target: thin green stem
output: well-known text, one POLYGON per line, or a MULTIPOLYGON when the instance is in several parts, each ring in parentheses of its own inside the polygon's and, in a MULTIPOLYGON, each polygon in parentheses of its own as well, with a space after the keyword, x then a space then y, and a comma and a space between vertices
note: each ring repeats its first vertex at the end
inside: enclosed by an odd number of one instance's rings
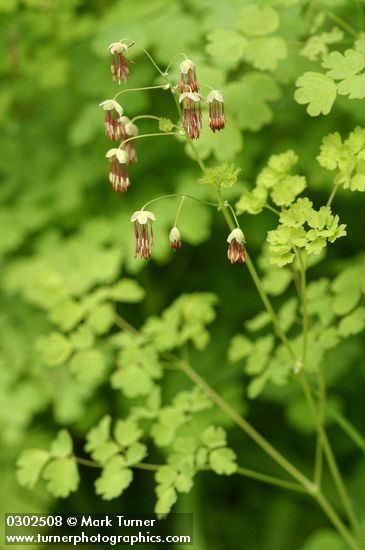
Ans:
POLYGON ((115 101, 118 96, 119 98, 119 95, 131 92, 135 92, 142 91, 157 89, 162 89, 167 90, 168 88, 166 84, 162 84, 164 85, 159 85, 143 87, 133 88, 128 88, 120 91, 114 96, 113 100, 115 101))
POLYGON ((300 268, 300 281, 302 309, 302 323, 303 327, 302 334, 302 365, 305 370, 306 364, 307 347, 308 339, 308 329, 309 325, 308 318, 307 293, 306 270, 306 266, 300 251, 295 247, 295 252, 298 259, 299 264, 300 268))
POLYGON ((350 532, 324 496, 319 490, 318 486, 313 483, 282 455, 248 422, 218 394, 205 381, 192 367, 179 358, 172 356, 172 360, 176 361, 180 369, 199 387, 207 394, 210 399, 238 425, 253 441, 302 486, 303 486, 307 493, 313 497, 318 503, 327 516, 344 539, 349 545, 352 550, 361 550, 361 546, 356 541, 350 532))
POLYGON ((229 202, 227 201, 225 201, 226 206, 229 208, 232 215, 236 224, 237 228, 240 228, 240 226, 237 218, 233 208, 229 202))
MULTIPOLYGON (((156 471, 160 466, 161 465, 146 463, 137 463, 132 466, 132 468, 151 471, 156 471)), ((102 465, 90 460, 75 456, 76 462, 82 465, 84 465, 90 467, 101 469, 103 467, 102 465)))
POLYGON ((307 492, 305 488, 299 484, 284 480, 271 476, 249 469, 241 467, 238 467, 236 471, 237 474, 273 485, 286 489, 291 490, 298 492, 305 493, 307 492))
POLYGON ((327 17, 333 21, 354 37, 358 37, 358 32, 348 23, 343 19, 336 14, 330 11, 326 11, 326 13, 327 17))
POLYGON ((337 191, 339 187, 339 184, 336 184, 333 188, 329 197, 326 204, 327 207, 331 206, 332 203, 337 191))
POLYGON ((165 70, 163 74, 165 75, 163 76, 167 76, 169 70, 173 63, 177 58, 182 56, 186 58, 184 59, 187 59, 187 56, 183 53, 178 53, 172 58, 165 70))
POLYGON ((119 148, 122 148, 126 143, 134 140, 139 139, 150 137, 170 136, 179 136, 179 134, 175 132, 155 132, 157 133, 140 134, 142 135, 133 136, 125 140, 120 144, 119 148))
POLYGON ((177 221, 182 207, 186 197, 184 196, 183 196, 179 205, 175 218, 174 223, 174 227, 178 226, 177 225, 177 221))
POLYGON ((156 198, 149 201, 143 206, 141 210, 143 210, 148 206, 153 203, 167 198, 175 198, 177 197, 186 198, 194 201, 208 206, 216 207, 219 206, 215 203, 209 202, 202 199, 199 199, 195 197, 188 194, 178 193, 174 193, 176 194, 170 194, 161 196, 156 198))
POLYGON ((311 390, 303 369, 298 376, 300 381, 312 416, 319 434, 328 466, 340 497, 349 519, 352 527, 357 534, 362 535, 362 531, 354 512, 353 508, 340 472, 330 444, 326 433, 320 421, 316 407, 313 398, 311 390))
POLYGON ((266 205, 265 203, 264 208, 274 213, 279 216, 280 216, 280 211, 271 206, 267 204, 266 205))
POLYGON ((149 59, 150 61, 156 69, 160 74, 161 76, 165 77, 165 75, 164 73, 159 67, 155 61, 149 53, 148 51, 143 48, 142 49, 142 50, 149 59))
MULTIPOLYGON (((316 452, 315 459, 314 478, 314 482, 319 486, 321 485, 321 481, 323 464, 323 449, 322 445, 321 436, 317 430, 316 452)), ((318 392, 319 402, 319 420, 322 426, 324 426, 325 417, 326 399, 326 387, 324 378, 322 373, 319 369, 317 375, 319 394, 318 392)))
MULTIPOLYGON (((160 117, 152 115, 139 115, 137 116, 132 118, 131 121, 133 123, 138 120, 143 119, 150 119, 158 121, 161 121, 163 117, 160 117)), ((171 122, 172 126, 179 130, 182 130, 182 127, 171 122)))
POLYGON ((191 139, 188 138, 188 142, 190 147, 192 151, 196 161, 199 165, 203 173, 206 171, 206 167, 204 162, 199 154, 199 153, 194 143, 191 139))
POLYGON ((338 412, 334 412, 333 417, 335 421, 338 425, 359 448, 365 453, 365 438, 342 414, 338 412))

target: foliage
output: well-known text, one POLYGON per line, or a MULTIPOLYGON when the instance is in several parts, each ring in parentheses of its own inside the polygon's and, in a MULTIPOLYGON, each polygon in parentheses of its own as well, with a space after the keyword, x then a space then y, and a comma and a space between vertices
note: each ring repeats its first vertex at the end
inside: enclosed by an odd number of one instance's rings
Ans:
MULTIPOLYGON (((319 420, 330 439, 357 517, 363 525, 365 516, 362 418, 364 414, 363 385, 365 262, 362 247, 365 168, 365 46, 362 2, 289 0, 212 2, 207 0, 91 1, 14 0, 0 3, 1 85, 0 93, 1 199, 0 417, 3 467, 0 477, 7 496, 3 511, 130 510, 145 512, 193 511, 201 548, 246 546, 266 550, 351 548, 320 511, 309 490, 306 498, 244 477, 255 469, 285 483, 289 476, 240 430, 247 421, 311 480, 317 427, 300 384, 304 372, 319 412, 319 420), (194 59, 203 96, 207 85, 224 91, 225 131, 211 133, 203 105, 204 128, 193 149, 182 133, 171 89, 179 80, 179 51, 194 59), (162 137, 137 140, 138 162, 129 167, 131 186, 127 194, 115 194, 108 182, 103 113, 98 103, 124 90, 117 100, 130 118, 146 114, 156 117, 136 120, 140 134, 161 133, 162 137), (159 196, 167 196, 147 207, 153 209, 155 242, 150 263, 133 257, 132 213, 159 196), (131 37, 129 81, 120 85, 111 81, 107 45, 123 36, 131 37), (231 266, 225 260, 228 228, 222 215, 243 228, 248 255, 245 266, 231 266), (178 215, 183 246, 175 255, 169 247, 168 234, 178 215), (142 50, 147 49, 162 70, 160 75, 142 50), (125 93, 128 89, 148 86, 161 88, 125 93)), ((321 489, 349 533, 352 526, 325 455, 321 489)))

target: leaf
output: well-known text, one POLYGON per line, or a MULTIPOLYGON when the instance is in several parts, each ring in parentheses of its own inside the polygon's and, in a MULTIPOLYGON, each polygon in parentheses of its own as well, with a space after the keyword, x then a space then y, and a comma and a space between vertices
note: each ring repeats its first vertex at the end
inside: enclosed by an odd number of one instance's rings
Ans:
POLYGON ((111 500, 120 496, 123 492, 133 481, 133 471, 125 467, 125 460, 120 456, 116 456, 109 461, 103 469, 101 476, 95 481, 95 486, 96 494, 101 495, 104 500, 111 500))
POLYGON ((236 455, 233 450, 225 447, 224 448, 214 449, 209 455, 209 464, 213 471, 219 475, 230 475, 234 473, 237 469, 236 459, 236 455))
POLYGON ((137 442, 138 443, 133 443, 127 450, 125 454, 125 459, 128 466, 136 464, 142 461, 147 455, 147 448, 144 444, 137 442))
POLYGON ((235 31, 227 30, 217 30, 208 34, 207 37, 208 43, 206 47, 206 51, 213 59, 215 64, 222 64, 226 67, 231 69, 237 67, 243 56, 247 44, 247 40, 239 33, 235 31))
POLYGON ((337 88, 340 95, 348 95, 350 99, 363 99, 365 96, 365 74, 357 75, 345 79, 339 83, 337 88))
POLYGON ((168 487, 165 491, 161 492, 159 496, 154 509, 155 513, 159 516, 163 516, 169 513, 172 507, 177 501, 177 493, 173 487, 168 487))
POLYGON ((110 288, 109 294, 111 299, 119 302, 132 303, 136 303, 142 301, 145 295, 144 289, 135 281, 131 279, 124 278, 110 288))
POLYGON ((73 456, 68 458, 60 458, 52 460, 48 463, 43 471, 42 477, 47 481, 46 486, 48 491, 56 498, 65 498, 69 496, 71 492, 75 492, 77 490, 80 480, 76 460, 73 456))
POLYGON ((108 303, 103 303, 97 305, 89 315, 87 320, 87 324, 90 328, 95 334, 100 335, 107 333, 111 327, 114 323, 115 316, 115 312, 113 306, 108 303))
POLYGON ((54 366, 65 363, 72 351, 71 341, 65 336, 58 332, 54 332, 49 335, 44 337, 39 338, 37 342, 37 347, 41 354, 43 362, 47 365, 54 366))
POLYGON ((50 313, 50 317, 52 321, 59 326, 62 330, 67 331, 73 328, 83 318, 84 312, 82 305, 76 301, 69 298, 65 298, 65 299, 59 302, 51 309, 50 313))
POLYGON ((202 435, 202 441, 209 449, 213 449, 217 447, 221 447, 225 446, 227 442, 226 439, 226 433, 223 428, 218 427, 214 426, 210 426, 206 428, 202 435))
POLYGON ((211 168, 207 168, 203 176, 197 180, 199 184, 230 188, 234 185, 241 170, 240 168, 237 168, 233 165, 224 164, 211 168))
POLYGON ((111 417, 108 415, 102 418, 99 423, 88 432, 86 436, 86 441, 85 450, 90 453, 91 453, 92 459, 101 464, 105 464, 108 460, 120 452, 120 448, 116 443, 110 439, 110 431, 111 417))
POLYGON ((365 325, 365 308, 361 306, 348 315, 343 318, 340 322, 338 327, 338 331, 341 336, 346 337, 356 334, 360 333, 364 329, 365 325))
POLYGON ((69 363, 69 368, 71 372, 80 383, 94 384, 100 381, 103 377, 106 365, 105 363, 105 359, 101 352, 95 349, 87 349, 76 352, 69 363))
POLYGON ((264 70, 275 70, 279 61, 285 59, 288 54, 287 45, 283 38, 274 35, 273 37, 257 38, 250 40, 244 52, 245 58, 257 69, 264 70))
POLYGON ((239 360, 249 356, 252 350, 253 346, 252 342, 245 336, 241 336, 241 334, 237 334, 239 335, 233 337, 230 343, 228 350, 228 358, 231 363, 234 363, 239 360))
POLYGON ((17 479, 21 486, 33 489, 38 480, 43 468, 49 459, 49 452, 39 449, 25 449, 19 457, 16 464, 17 468, 16 475, 17 479))
POLYGON ((250 36, 260 36, 270 34, 276 31, 279 26, 279 17, 277 12, 273 8, 266 6, 262 7, 252 3, 246 6, 241 9, 237 27, 247 35, 250 36))
POLYGON ((129 366, 123 369, 119 369, 115 372, 113 374, 111 378, 111 386, 115 389, 119 389, 129 398, 146 395, 153 389, 153 381, 147 372, 138 366, 129 366))
POLYGON ((130 419, 125 420, 117 420, 114 430, 114 436, 117 442, 123 447, 128 447, 139 439, 143 433, 140 429, 135 421, 130 419))
POLYGON ((73 442, 71 436, 67 430, 63 429, 58 432, 56 439, 52 441, 50 449, 50 456, 53 458, 63 458, 67 457, 71 455, 73 450, 73 442))
POLYGON ((307 111, 310 116, 317 116, 321 114, 327 115, 330 111, 336 98, 337 90, 336 86, 332 79, 325 75, 315 72, 307 72, 298 78, 296 84, 298 88, 295 93, 295 100, 300 104, 308 104, 307 111))
POLYGON ((355 75, 361 71, 365 66, 365 60, 363 55, 356 50, 348 49, 343 54, 337 51, 334 51, 324 57, 322 63, 322 67, 329 69, 326 74, 331 78, 337 80, 341 80, 355 75))
POLYGON ((69 335, 72 345, 75 350, 81 350, 89 348, 93 346, 94 342, 94 335, 86 324, 81 324, 76 330, 69 335))

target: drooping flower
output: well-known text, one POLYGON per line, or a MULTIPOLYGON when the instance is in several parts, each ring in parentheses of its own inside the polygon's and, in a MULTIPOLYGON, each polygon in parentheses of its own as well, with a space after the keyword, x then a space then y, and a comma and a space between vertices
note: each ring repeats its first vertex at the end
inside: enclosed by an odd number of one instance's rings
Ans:
POLYGON ((122 42, 112 42, 108 47, 109 52, 113 55, 111 67, 112 78, 114 82, 118 79, 118 83, 120 84, 122 79, 125 83, 128 78, 129 70, 127 64, 130 61, 126 59, 125 55, 128 51, 130 46, 122 42))
POLYGON ((199 92, 199 86, 197 81, 196 72, 196 67, 194 63, 189 59, 185 59, 180 65, 180 80, 175 89, 176 91, 183 92, 199 92))
POLYGON ((245 240, 244 235, 241 229, 235 228, 229 235, 227 239, 229 245, 227 253, 227 256, 231 263, 244 263, 246 260, 245 240))
POLYGON ((113 187, 116 192, 126 192, 130 184, 128 173, 128 164, 129 160, 127 152, 125 150, 116 148, 111 148, 106 154, 106 158, 108 158, 110 163, 109 179, 113 187))
POLYGON ((209 107, 209 125, 213 132, 218 131, 224 129, 225 125, 224 102, 224 97, 222 92, 217 90, 213 90, 207 95, 207 100, 209 107))
POLYGON ((192 139, 199 139, 202 127, 202 120, 201 107, 200 103, 201 97, 199 93, 195 92, 184 92, 179 96, 179 101, 182 105, 182 124, 185 131, 188 136, 192 139))
POLYGON ((176 251, 181 248, 182 244, 181 239, 181 234, 179 230, 175 225, 171 230, 169 234, 169 240, 171 248, 175 251, 176 251))
POLYGON ((123 113, 123 109, 119 103, 114 100, 109 99, 104 101, 98 105, 103 108, 105 112, 105 133, 108 138, 115 141, 120 139, 122 134, 121 133, 122 129, 120 120, 123 113))
POLYGON ((149 259, 151 255, 151 250, 153 246, 153 230, 152 225, 156 218, 154 214, 149 211, 142 210, 134 212, 131 218, 131 222, 134 223, 135 243, 135 252, 134 254, 135 258, 139 255, 144 259, 149 259))
MULTIPOLYGON (((125 137, 122 139, 127 141, 123 146, 129 157, 129 164, 133 164, 133 163, 137 162, 137 156, 136 151, 135 140, 128 141, 128 139, 137 136, 139 132, 137 126, 128 119, 123 126, 125 137)), ((126 116, 121 118, 127 118, 126 116)))

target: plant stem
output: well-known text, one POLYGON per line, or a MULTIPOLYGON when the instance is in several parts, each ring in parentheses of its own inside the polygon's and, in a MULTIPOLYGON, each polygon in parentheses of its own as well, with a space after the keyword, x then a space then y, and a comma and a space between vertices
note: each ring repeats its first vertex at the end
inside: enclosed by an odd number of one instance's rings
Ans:
POLYGON ((178 218, 182 207, 185 199, 187 197, 183 196, 182 198, 176 214, 174 222, 174 227, 176 227, 178 218))
POLYGON ((340 413, 334 411, 333 416, 334 420, 356 445, 365 453, 365 439, 355 427, 340 413))
POLYGON ((295 250, 299 263, 300 267, 301 294, 302 310, 302 321, 303 325, 302 336, 302 361, 303 369, 305 369, 306 365, 307 346, 308 340, 308 318, 307 295, 306 270, 306 266, 301 254, 299 250, 296 247, 295 250))
MULTIPOLYGON (((134 464, 130 467, 143 470, 153 471, 156 471, 160 466, 161 465, 146 463, 137 463, 139 464, 134 464)), ((103 467, 102 465, 90 460, 78 457, 74 457, 79 464, 95 468, 102 469, 103 467)))
POLYGON ((208 206, 216 207, 219 206, 215 203, 214 203, 200 199, 197 198, 188 194, 181 193, 177 193, 175 194, 170 194, 161 196, 151 200, 146 203, 142 208, 143 211, 147 206, 157 201, 169 198, 176 198, 180 197, 184 199, 187 198, 194 201, 208 206))
POLYGON ((295 491, 303 493, 307 493, 304 487, 296 483, 295 483, 277 478, 249 469, 241 467, 238 467, 236 473, 240 475, 254 479, 273 485, 286 489, 295 491))
POLYGON ((335 511, 316 485, 313 483, 293 465, 279 452, 248 422, 218 394, 205 381, 192 367, 177 357, 172 356, 172 360, 176 362, 179 367, 197 386, 201 388, 220 409, 224 412, 267 454, 300 484, 304 487, 305 491, 316 500, 324 512, 344 539, 349 545, 352 550, 361 550, 361 548, 335 511))
MULTIPOLYGON (((319 369, 317 375, 319 394, 319 420, 322 426, 324 426, 325 417, 326 399, 326 387, 324 378, 322 373, 319 369)), ((317 435, 316 452, 315 461, 314 480, 316 484, 320 486, 321 482, 322 471, 323 463, 323 450, 320 433, 317 431, 317 435)))
POLYGON ((336 184, 333 188, 329 197, 326 204, 327 207, 331 206, 332 203, 337 191, 339 187, 339 184, 336 184))
POLYGON ((135 136, 128 138, 121 143, 119 147, 120 148, 121 148, 128 142, 138 139, 150 137, 167 136, 172 136, 170 135, 177 136, 181 135, 175 132, 157 132, 155 133, 143 134, 135 136))
POLYGON ((315 422, 316 427, 319 434, 326 459, 334 482, 353 529, 355 533, 362 535, 362 531, 356 517, 344 483, 335 458, 326 433, 321 423, 313 398, 311 390, 304 372, 303 369, 298 376, 302 386, 310 411, 315 422))
POLYGON ((330 11, 326 11, 326 13, 327 17, 336 23, 346 31, 350 34, 355 37, 358 37, 358 32, 348 23, 343 19, 334 13, 330 11))
POLYGON ((157 89, 162 89, 166 90, 168 89, 164 83, 163 85, 159 85, 143 87, 133 88, 128 88, 120 91, 114 96, 113 100, 115 101, 118 96, 119 98, 119 95, 130 92, 134 92, 150 90, 157 89))

